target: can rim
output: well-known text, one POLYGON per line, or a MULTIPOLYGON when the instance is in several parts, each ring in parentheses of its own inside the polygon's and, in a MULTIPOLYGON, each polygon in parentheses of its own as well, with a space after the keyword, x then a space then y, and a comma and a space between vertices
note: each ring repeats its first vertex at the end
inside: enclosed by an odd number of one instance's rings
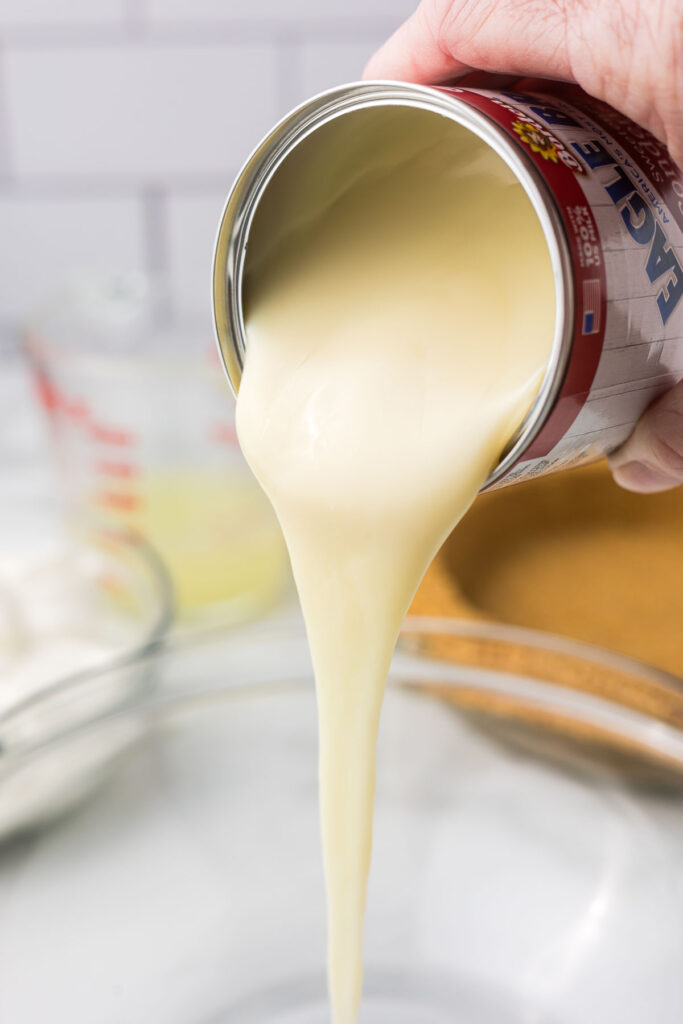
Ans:
POLYGON ((214 326, 220 357, 234 394, 238 392, 244 358, 246 339, 242 302, 242 282, 248 238, 256 209, 267 187, 280 165, 300 143, 316 130, 339 117, 372 106, 407 106, 441 114, 466 128, 492 148, 516 176, 528 196, 544 232, 555 280, 555 327, 550 357, 534 402, 482 487, 484 491, 502 479, 539 433, 561 389, 568 366, 573 334, 575 295, 571 251, 557 205, 547 183, 527 153, 490 117, 451 92, 436 87, 381 80, 374 80, 340 85, 310 98, 285 115, 252 151, 238 174, 228 196, 220 220, 214 248, 212 300, 214 326))

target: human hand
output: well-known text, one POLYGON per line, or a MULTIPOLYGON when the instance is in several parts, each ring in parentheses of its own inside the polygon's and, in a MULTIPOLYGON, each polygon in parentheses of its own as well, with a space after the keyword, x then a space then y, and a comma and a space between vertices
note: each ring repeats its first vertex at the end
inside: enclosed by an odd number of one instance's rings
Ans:
POLYGON ((664 490, 683 484, 683 380, 652 404, 642 417, 626 443, 610 456, 609 461, 615 481, 626 489, 645 493, 664 490))
MULTIPOLYGON (((610 104, 665 142, 675 162, 683 167, 683 8, 683 0, 507 0, 422 0, 416 11, 369 61, 364 76, 429 84, 452 82, 474 70, 524 77, 541 77, 575 82, 589 94, 610 104)), ((683 381, 647 409, 630 438, 609 460, 616 482, 628 489, 646 492, 662 490, 683 483, 683 381)))

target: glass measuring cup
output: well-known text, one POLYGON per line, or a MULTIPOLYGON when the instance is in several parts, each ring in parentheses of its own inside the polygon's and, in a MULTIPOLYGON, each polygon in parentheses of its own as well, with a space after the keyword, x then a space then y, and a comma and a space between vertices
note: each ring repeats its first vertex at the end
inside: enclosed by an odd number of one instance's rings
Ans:
POLYGON ((78 534, 99 527, 123 526, 142 535, 162 557, 174 585, 178 613, 184 617, 215 613, 224 619, 252 614, 277 596, 285 578, 287 561, 282 537, 271 509, 238 450, 234 423, 234 402, 222 375, 208 322, 165 320, 161 303, 147 282, 122 278, 80 283, 61 296, 26 332, 26 346, 33 366, 39 398, 49 416, 70 525, 78 534))

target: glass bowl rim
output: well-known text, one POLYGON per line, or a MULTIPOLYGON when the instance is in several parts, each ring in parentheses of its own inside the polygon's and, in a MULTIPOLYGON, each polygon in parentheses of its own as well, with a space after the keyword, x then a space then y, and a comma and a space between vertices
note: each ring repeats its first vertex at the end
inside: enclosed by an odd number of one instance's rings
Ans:
MULTIPOLYGON (((404 649, 406 640, 429 637, 501 640, 579 658, 597 668, 616 668, 666 689, 683 700, 683 679, 623 655, 587 643, 536 630, 487 622, 409 615, 403 623, 397 649, 400 668, 393 664, 389 679, 391 686, 428 694, 434 685, 448 689, 478 689, 483 695, 508 694, 530 707, 566 715, 569 720, 591 726, 600 720, 615 737, 626 738, 655 753, 664 755, 683 770, 683 727, 660 720, 646 711, 635 710, 603 696, 567 687, 554 681, 528 677, 512 672, 474 667, 404 649)), ((114 708, 109 708, 0 756, 0 770, 23 765, 37 755, 134 714, 158 723, 171 719, 207 702, 312 689, 312 671, 284 667, 278 679, 256 679, 222 678, 220 685, 195 684, 149 690, 114 708)), ((154 630, 142 646, 94 669, 75 673, 0 716, 0 728, 21 714, 38 713, 55 697, 68 700, 70 692, 88 684, 104 683, 113 672, 155 664, 179 650, 192 652, 213 641, 229 643, 231 638, 262 644, 292 638, 305 644, 305 632, 299 616, 263 619, 230 629, 213 628, 175 637, 167 632, 171 610, 167 605, 154 630)))

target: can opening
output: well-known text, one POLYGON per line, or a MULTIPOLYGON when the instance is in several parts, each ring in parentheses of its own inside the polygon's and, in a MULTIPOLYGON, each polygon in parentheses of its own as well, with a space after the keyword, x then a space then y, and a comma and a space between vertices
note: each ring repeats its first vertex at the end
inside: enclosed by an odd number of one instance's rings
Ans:
MULTIPOLYGON (((348 87, 318 98, 283 122, 255 153, 235 186, 241 209, 231 220, 237 244, 233 246, 231 267, 228 253, 228 287, 232 286, 233 317, 229 319, 228 340, 218 327, 224 359, 236 390, 247 340, 246 321, 253 303, 254 283, 269 274, 272 282, 288 272, 286 266, 277 267, 277 252, 285 234, 302 233, 332 205, 342 200, 365 176, 398 174, 417 147, 430 145, 447 132, 462 155, 450 168, 434 166, 434 173, 448 174, 453 188, 471 187, 478 179, 489 191, 488 213, 478 228, 454 238, 454 246, 473 246, 484 240, 490 249, 485 285, 471 298, 481 306, 483 333, 487 328, 487 305, 501 301, 507 289, 506 265, 524 263, 526 239, 541 228, 546 244, 546 265, 540 277, 537 263, 529 263, 525 311, 515 301, 516 313, 505 325, 511 340, 533 328, 547 331, 549 351, 548 367, 536 401, 500 463, 509 465, 529 438, 551 391, 558 386, 565 304, 562 258, 557 230, 548 211, 551 204, 510 140, 501 137, 501 131, 473 108, 434 90, 385 83, 382 95, 361 103, 351 90, 367 91, 368 86, 348 87), (516 241, 496 237, 498 220, 513 196, 526 195, 516 241), (233 347, 227 359, 226 343, 233 347)), ((397 227, 397 241, 415 261, 435 259, 435 254, 413 244, 397 227)), ((349 294, 338 294, 330 308, 330 318, 355 300, 349 294)), ((425 344, 429 343, 429 297, 425 295, 425 344)), ((459 310, 454 298, 452 312, 454 331, 458 330, 459 310)), ((428 177, 417 185, 426 192, 431 188, 428 177)), ((482 341, 474 333, 471 344, 482 341)))

